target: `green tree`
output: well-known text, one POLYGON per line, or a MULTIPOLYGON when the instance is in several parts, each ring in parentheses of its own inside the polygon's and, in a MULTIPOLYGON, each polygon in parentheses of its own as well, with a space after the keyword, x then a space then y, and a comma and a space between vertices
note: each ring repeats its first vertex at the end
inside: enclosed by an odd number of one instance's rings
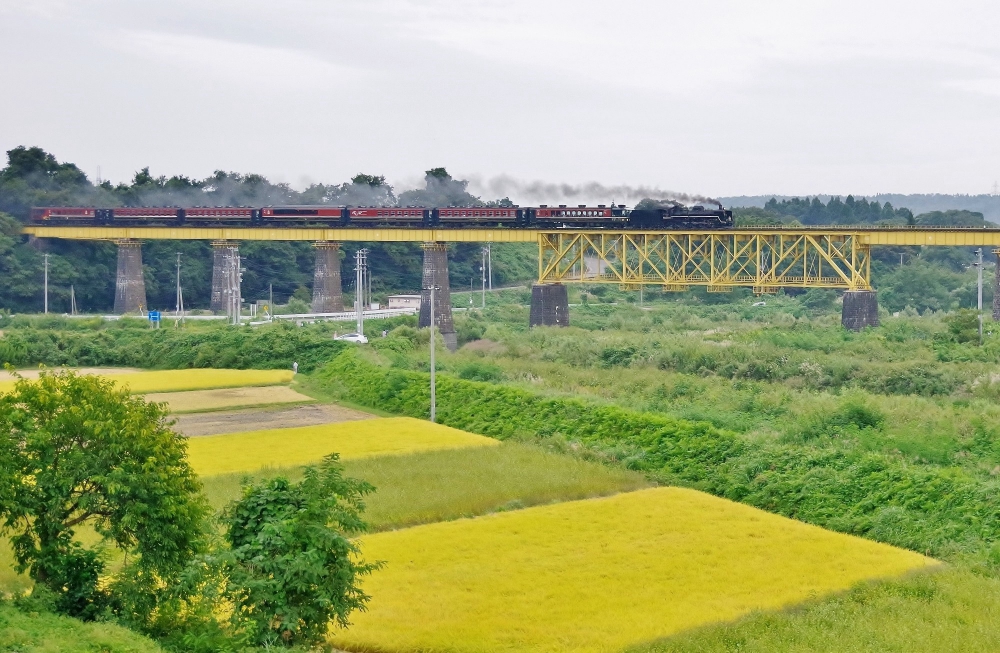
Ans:
POLYGON ((126 572, 145 579, 144 592, 149 594, 182 568, 196 550, 206 509, 200 494, 200 485, 188 464, 184 439, 168 428, 164 406, 148 403, 104 379, 67 372, 43 372, 37 381, 19 379, 13 391, 0 397, 0 529, 10 537, 19 573, 27 571, 34 580, 58 594, 57 609, 77 617, 94 618, 110 600, 120 598, 99 582, 105 566, 98 548, 85 548, 73 537, 79 528, 89 524, 102 538, 102 545, 113 545, 126 553, 126 572))
POLYGON ((377 569, 380 565, 360 561, 358 546, 348 537, 367 529, 360 515, 364 508, 362 497, 375 489, 369 483, 345 477, 337 454, 331 454, 319 465, 306 468, 303 479, 296 484, 280 476, 256 486, 245 486, 242 498, 229 506, 223 518, 229 543, 226 596, 232 601, 235 624, 256 643, 316 643, 323 638, 331 621, 346 627, 351 612, 365 607, 368 597, 358 586, 359 578, 377 569))
POLYGON ((956 342, 963 343, 979 343, 979 316, 978 311, 971 309, 963 308, 948 316, 944 320, 948 327, 949 334, 956 342))

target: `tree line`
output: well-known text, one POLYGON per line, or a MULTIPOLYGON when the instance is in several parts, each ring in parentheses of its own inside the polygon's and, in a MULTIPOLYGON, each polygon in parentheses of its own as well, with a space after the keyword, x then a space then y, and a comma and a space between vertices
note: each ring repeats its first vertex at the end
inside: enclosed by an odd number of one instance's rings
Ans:
MULTIPOLYGON (((91 182, 75 163, 63 162, 41 148, 20 146, 7 151, 7 165, 0 170, 0 272, 7 282, 0 288, 0 308, 16 312, 39 312, 42 306, 44 255, 49 254, 49 306, 53 312, 69 311, 71 287, 79 309, 86 312, 109 311, 113 304, 117 249, 110 243, 27 239, 19 233, 33 206, 191 206, 316 204, 463 206, 512 205, 508 198, 486 201, 467 192, 467 181, 455 179, 443 168, 433 168, 425 173, 425 187, 397 194, 382 175, 360 173, 342 184, 312 184, 300 192, 283 183, 274 183, 262 175, 217 171, 201 180, 182 175, 154 176, 147 167, 137 171, 130 183, 91 182)), ((148 305, 168 309, 175 305, 177 253, 181 254, 181 279, 187 308, 207 308, 211 293, 212 249, 207 241, 149 241, 142 246, 148 305)), ((249 300, 268 298, 273 287, 276 302, 282 303, 294 295, 308 302, 314 271, 314 252, 309 242, 246 242, 240 246, 247 270, 243 282, 243 296, 249 300)), ((341 251, 348 271, 355 251, 363 246, 369 249, 375 292, 418 292, 421 286, 422 252, 416 243, 344 243, 341 251)), ((494 283, 503 284, 531 278, 535 267, 534 250, 515 244, 493 245, 494 283)), ((479 244, 451 244, 449 270, 453 287, 464 288, 470 279, 479 279, 480 248, 479 244)), ((350 291, 353 276, 345 273, 345 291, 350 291)))

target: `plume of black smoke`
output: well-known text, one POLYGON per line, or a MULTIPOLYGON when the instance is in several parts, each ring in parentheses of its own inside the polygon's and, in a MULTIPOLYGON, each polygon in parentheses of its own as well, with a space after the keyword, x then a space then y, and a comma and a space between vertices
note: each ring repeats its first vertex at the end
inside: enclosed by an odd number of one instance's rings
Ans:
POLYGON ((554 183, 539 181, 522 181, 505 175, 488 179, 470 178, 470 185, 477 194, 489 197, 509 197, 520 204, 557 203, 608 203, 612 201, 628 204, 634 204, 644 199, 651 198, 665 202, 674 202, 687 205, 699 203, 719 203, 718 200, 702 195, 671 191, 649 186, 607 185, 596 182, 579 184, 554 183))

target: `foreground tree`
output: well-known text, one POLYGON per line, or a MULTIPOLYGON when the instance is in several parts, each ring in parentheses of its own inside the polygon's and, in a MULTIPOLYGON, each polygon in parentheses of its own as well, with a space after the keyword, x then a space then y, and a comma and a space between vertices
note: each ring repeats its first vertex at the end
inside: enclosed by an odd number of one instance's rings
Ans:
POLYGON ((0 398, 0 532, 10 535, 18 569, 57 594, 57 609, 73 616, 92 618, 112 602, 154 609, 156 589, 164 587, 195 553, 206 508, 200 494, 200 485, 186 460, 185 441, 167 426, 165 408, 134 396, 98 376, 81 376, 72 372, 43 372, 38 380, 19 379, 13 391, 0 398), (130 577, 129 587, 142 592, 143 601, 115 595, 114 585, 99 582, 105 569, 99 547, 85 548, 73 536, 87 524, 102 538, 102 545, 112 545, 126 553, 121 575, 130 577))
POLYGON ((224 515, 229 551, 224 555, 227 580, 224 592, 234 608, 234 624, 254 644, 286 643, 312 644, 321 641, 332 621, 346 627, 351 612, 365 607, 368 597, 357 584, 360 579, 380 566, 360 561, 358 546, 348 537, 364 530, 362 497, 374 489, 369 483, 345 477, 337 455, 332 453, 318 466, 306 468, 303 479, 295 484, 280 476, 256 486, 247 486, 241 499, 231 504, 224 515))

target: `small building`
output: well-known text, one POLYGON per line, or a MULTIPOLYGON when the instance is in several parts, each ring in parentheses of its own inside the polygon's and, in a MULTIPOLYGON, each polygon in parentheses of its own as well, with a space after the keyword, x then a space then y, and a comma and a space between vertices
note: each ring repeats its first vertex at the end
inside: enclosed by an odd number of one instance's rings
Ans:
POLYGON ((388 302, 387 309, 412 309, 419 310, 421 302, 421 295, 390 295, 387 299, 388 302))

